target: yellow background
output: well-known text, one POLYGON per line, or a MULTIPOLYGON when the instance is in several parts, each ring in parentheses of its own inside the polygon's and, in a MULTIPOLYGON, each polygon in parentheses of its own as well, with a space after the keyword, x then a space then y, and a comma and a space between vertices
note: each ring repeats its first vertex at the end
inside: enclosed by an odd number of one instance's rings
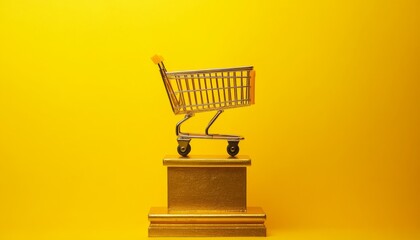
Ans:
MULTIPOLYGON (((47 1, 0 0, 0 239, 25 239, 37 237, 47 239, 137 239, 147 236, 147 214, 150 206, 164 206, 166 202, 166 171, 161 162, 163 155, 176 153, 175 123, 183 117, 172 113, 157 67, 149 59, 155 53, 163 54, 168 70, 178 70, 253 65, 257 72, 256 106, 227 110, 213 127, 214 132, 243 134, 247 139, 240 144, 241 153, 252 156, 253 166, 248 169, 248 206, 262 206, 268 215, 267 225, 269 237, 282 239, 409 238, 420 229, 420 66, 420 4, 416 1, 358 1, 237 1, 215 0, 208 1, 130 0, 108 1, 79 0, 47 1)), ((191 153, 208 153, 225 154, 226 142, 193 140, 191 153)), ((188 131, 202 130, 212 114, 199 114, 185 126, 188 131)))

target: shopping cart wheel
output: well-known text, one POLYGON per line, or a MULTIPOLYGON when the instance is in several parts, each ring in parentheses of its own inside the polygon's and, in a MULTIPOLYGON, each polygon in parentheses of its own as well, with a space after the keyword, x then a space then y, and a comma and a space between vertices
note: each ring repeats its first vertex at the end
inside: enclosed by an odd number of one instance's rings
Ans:
POLYGON ((238 142, 229 142, 228 146, 227 147, 227 151, 229 155, 233 157, 237 155, 238 154, 240 149, 239 150, 238 142))
POLYGON ((182 147, 179 145, 178 144, 177 150, 180 155, 184 157, 186 157, 189 153, 191 151, 191 147, 189 143, 186 147, 182 147))

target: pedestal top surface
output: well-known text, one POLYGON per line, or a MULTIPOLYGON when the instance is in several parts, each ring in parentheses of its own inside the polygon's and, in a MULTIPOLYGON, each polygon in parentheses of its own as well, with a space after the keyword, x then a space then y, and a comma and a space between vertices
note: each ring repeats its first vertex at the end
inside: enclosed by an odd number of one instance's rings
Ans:
POLYGON ((251 161, 250 157, 245 155, 241 155, 233 157, 230 157, 222 155, 193 155, 185 157, 182 157, 178 155, 166 155, 163 159, 163 165, 170 167, 232 167, 249 166, 251 165, 251 161))

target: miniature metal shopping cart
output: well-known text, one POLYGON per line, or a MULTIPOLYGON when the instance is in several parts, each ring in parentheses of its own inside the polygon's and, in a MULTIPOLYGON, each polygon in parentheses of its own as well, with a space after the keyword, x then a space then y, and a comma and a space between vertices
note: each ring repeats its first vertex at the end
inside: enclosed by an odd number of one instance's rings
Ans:
POLYGON ((245 138, 236 135, 214 134, 210 134, 209 129, 224 109, 248 106, 254 104, 255 88, 255 71, 252 66, 229 68, 210 69, 202 70, 179 71, 167 72, 161 56, 155 55, 152 59, 159 67, 161 75, 172 109, 175 114, 185 114, 184 118, 176 124, 176 132, 178 144, 177 152, 185 158, 191 150, 190 142, 192 138, 205 139, 216 139, 228 141, 227 151, 229 155, 234 156, 238 154, 239 150, 239 141, 245 138), (185 133, 181 131, 181 124, 192 117, 196 112, 213 111, 218 111, 210 121, 205 130, 205 134, 185 133))

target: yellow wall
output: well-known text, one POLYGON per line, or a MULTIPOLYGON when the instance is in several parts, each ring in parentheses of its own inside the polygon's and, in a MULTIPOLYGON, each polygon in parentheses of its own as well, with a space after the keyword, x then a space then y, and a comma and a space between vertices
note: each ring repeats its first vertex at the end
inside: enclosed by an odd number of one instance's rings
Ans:
MULTIPOLYGON (((420 229, 420 66, 420 10, 418 1, 228 1, 224 0, 198 1, 141 1, 137 0, 97 1, 92 0, 46 1, 2 0, 0 4, 0 233, 41 231, 130 230, 146 236, 148 210, 150 206, 164 206, 166 199, 166 176, 161 161, 164 154, 176 154, 175 123, 183 117, 173 115, 156 66, 149 59, 155 52, 164 55, 168 70, 177 70, 244 65, 254 65, 257 71, 256 106, 227 110, 214 127, 214 131, 243 134, 247 139, 240 144, 242 154, 250 155, 254 161, 248 176, 248 205, 262 206, 267 213, 270 234, 290 229, 420 229)), ((194 140, 191 153, 208 153, 225 154, 225 143, 194 140)), ((185 127, 191 130, 201 130, 212 114, 203 113, 185 127)))

